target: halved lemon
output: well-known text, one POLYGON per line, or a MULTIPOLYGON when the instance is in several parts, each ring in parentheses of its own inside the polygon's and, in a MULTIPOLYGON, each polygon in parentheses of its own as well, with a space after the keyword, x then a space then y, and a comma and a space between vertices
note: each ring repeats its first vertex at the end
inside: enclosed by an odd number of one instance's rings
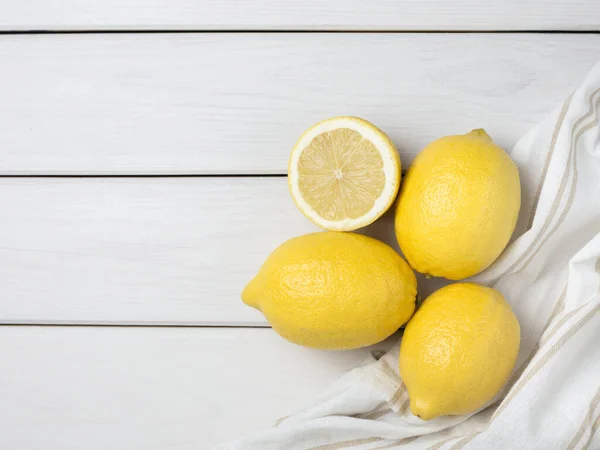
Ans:
POLYGON ((318 123, 303 134, 293 149, 289 162, 288 181, 290 192, 297 206, 305 216, 321 228, 334 231, 351 231, 365 226, 373 222, 385 213, 393 202, 398 192, 400 182, 401 164, 397 150, 391 140, 380 130, 368 121, 355 117, 335 117, 318 123))

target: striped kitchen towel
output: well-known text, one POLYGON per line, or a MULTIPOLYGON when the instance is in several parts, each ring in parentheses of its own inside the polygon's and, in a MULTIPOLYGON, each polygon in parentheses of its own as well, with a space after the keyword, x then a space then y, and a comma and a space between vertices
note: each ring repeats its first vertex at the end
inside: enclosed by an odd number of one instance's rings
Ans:
POLYGON ((398 344, 384 356, 355 369, 339 379, 324 396, 305 409, 283 420, 273 428, 220 447, 235 450, 323 450, 346 449, 360 450, 407 449, 452 450, 465 449, 600 449, 600 121, 600 63, 576 91, 542 123, 518 141, 511 155, 520 168, 523 193, 521 213, 514 240, 493 266, 471 280, 499 289, 511 304, 521 324, 521 352, 512 376, 499 397, 485 408, 471 415, 442 417, 429 421, 423 421, 409 413, 407 392, 398 373, 398 344))

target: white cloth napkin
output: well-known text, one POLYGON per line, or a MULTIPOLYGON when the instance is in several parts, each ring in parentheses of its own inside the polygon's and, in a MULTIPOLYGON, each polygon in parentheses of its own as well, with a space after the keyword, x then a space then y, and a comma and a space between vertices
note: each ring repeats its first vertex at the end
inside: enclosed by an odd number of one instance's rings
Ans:
POLYGON ((521 213, 513 242, 490 268, 471 280, 499 289, 509 301, 521 324, 521 350, 514 372, 498 399, 479 412, 470 415, 441 417, 430 421, 423 421, 409 413, 407 392, 397 371, 399 344, 378 361, 372 360, 341 377, 325 395, 303 410, 283 420, 271 429, 220 447, 220 449, 251 450, 418 449, 441 450, 476 449, 600 449, 600 275, 600 67, 598 63, 579 89, 540 125, 519 140, 510 155, 520 168, 523 195, 521 213))

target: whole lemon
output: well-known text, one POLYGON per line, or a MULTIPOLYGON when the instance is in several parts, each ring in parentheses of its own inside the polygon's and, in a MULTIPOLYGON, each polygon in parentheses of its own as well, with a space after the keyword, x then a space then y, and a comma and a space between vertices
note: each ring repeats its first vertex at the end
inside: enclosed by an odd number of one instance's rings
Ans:
POLYGON ((416 277, 411 268, 391 247, 373 238, 351 233, 331 232, 321 232, 302 236, 286 241, 269 256, 254 279, 247 285, 242 294, 242 301, 260 310, 278 333, 289 341, 305 346, 322 349, 351 349, 375 344, 391 335, 410 318, 414 311, 416 294, 416 277))
POLYGON ((413 268, 423 274, 458 280, 477 274, 493 263, 506 246, 514 230, 517 221, 521 200, 519 175, 517 167, 507 154, 482 130, 474 130, 468 134, 444 137, 433 142, 416 157, 405 178, 398 201, 395 218, 395 231, 401 250, 413 268))
POLYGON ((473 412, 492 400, 506 382, 516 362, 520 343, 520 329, 518 321, 505 299, 497 290, 472 283, 456 283, 438 290, 427 298, 406 327, 400 349, 400 372, 409 393, 411 412, 425 421, 443 415, 455 415, 473 412))

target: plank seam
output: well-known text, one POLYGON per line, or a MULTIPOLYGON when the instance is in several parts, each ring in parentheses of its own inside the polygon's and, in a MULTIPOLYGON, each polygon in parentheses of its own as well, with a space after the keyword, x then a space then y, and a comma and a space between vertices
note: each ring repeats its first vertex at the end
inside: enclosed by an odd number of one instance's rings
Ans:
POLYGON ((99 29, 81 30, 45 30, 41 29, 21 30, 1 30, 0 35, 34 35, 63 34, 188 34, 303 34, 600 34, 600 29, 583 29, 579 30, 561 29, 519 29, 497 30, 486 30, 468 29, 464 30, 446 29, 428 29, 406 30, 384 29, 371 30, 355 29, 263 29, 241 29, 214 30, 206 29, 163 29, 159 30, 145 29, 117 29, 103 30, 99 29))
POLYGON ((249 329, 272 329, 272 327, 267 324, 263 325, 247 325, 243 324, 235 325, 210 325, 188 324, 133 324, 117 323, 113 324, 107 323, 38 323, 34 322, 14 323, 0 323, 0 328, 5 327, 53 327, 92 328, 195 328, 236 329, 242 328, 249 329))
POLYGON ((23 174, 0 174, 0 179, 9 179, 14 178, 18 179, 27 178, 114 178, 283 178, 288 176, 284 173, 270 174, 272 173, 264 174, 153 174, 149 174, 37 174, 33 175, 23 174))

